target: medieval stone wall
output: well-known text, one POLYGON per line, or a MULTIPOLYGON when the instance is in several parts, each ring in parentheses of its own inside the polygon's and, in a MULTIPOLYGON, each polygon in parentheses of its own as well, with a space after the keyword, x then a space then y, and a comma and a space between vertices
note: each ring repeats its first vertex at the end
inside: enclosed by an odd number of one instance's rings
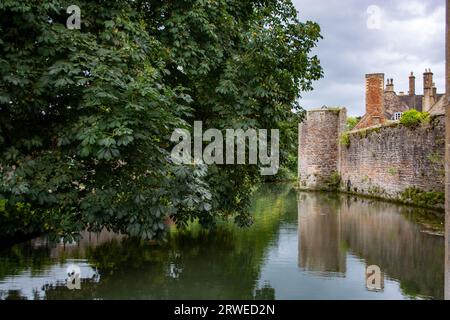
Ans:
POLYGON ((299 171, 300 187, 307 189, 323 189, 330 178, 333 174, 338 172, 340 162, 339 156, 341 147, 339 143, 339 136, 345 127, 346 119, 346 109, 321 109, 307 112, 307 119, 299 125, 299 171))
POLYGON ((340 163, 339 169, 342 180, 342 188, 347 191, 386 198, 401 199, 405 190, 414 189, 424 192, 444 193, 444 179, 445 123, 443 116, 436 116, 428 125, 411 128, 400 125, 386 126, 351 132, 349 136, 349 145, 341 148, 340 163))

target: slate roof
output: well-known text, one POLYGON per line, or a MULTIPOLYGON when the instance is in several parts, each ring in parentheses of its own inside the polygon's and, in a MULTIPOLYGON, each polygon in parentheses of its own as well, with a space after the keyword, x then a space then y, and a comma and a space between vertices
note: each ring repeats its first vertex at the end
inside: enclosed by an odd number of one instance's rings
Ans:
POLYGON ((414 95, 416 96, 402 95, 404 96, 399 96, 400 101, 406 104, 409 108, 410 109, 415 109, 421 112, 423 109, 423 95, 414 95))

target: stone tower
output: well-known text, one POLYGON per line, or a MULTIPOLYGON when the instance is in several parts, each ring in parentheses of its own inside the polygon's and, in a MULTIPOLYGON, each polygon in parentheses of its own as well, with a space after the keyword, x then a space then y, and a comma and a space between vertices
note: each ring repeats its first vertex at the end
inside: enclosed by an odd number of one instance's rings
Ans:
POLYGON ((307 112, 307 116, 304 122, 299 125, 299 175, 300 187, 304 189, 315 190, 326 189, 327 183, 330 179, 333 173, 339 172, 340 164, 340 155, 341 147, 339 140, 341 133, 345 131, 347 113, 345 108, 328 108, 324 108, 307 112))

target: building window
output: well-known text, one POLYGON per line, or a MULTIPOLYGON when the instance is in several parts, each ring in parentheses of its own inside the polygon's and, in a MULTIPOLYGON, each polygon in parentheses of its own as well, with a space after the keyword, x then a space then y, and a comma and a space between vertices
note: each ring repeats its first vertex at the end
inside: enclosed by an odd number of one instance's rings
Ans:
POLYGON ((397 121, 401 119, 403 113, 401 112, 397 112, 395 113, 394 114, 392 120, 397 121))

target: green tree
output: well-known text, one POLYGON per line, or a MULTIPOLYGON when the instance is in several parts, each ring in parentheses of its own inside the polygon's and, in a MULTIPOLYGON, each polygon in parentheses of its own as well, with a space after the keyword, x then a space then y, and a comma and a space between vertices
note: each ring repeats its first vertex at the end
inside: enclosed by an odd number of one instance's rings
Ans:
POLYGON ((196 218, 205 226, 212 226, 217 217, 233 215, 242 226, 249 223, 248 207, 250 191, 258 180, 260 170, 255 166, 176 166, 169 161, 170 136, 175 128, 189 128, 193 120, 203 120, 204 126, 218 128, 279 128, 280 124, 292 118, 292 109, 300 109, 297 102, 300 92, 312 89, 312 81, 322 76, 318 58, 310 54, 320 36, 320 28, 316 23, 298 21, 293 3, 285 0, 235 1, 226 0, 146 1, 111 1, 103 4, 93 1, 77 1, 81 11, 81 30, 68 30, 66 26, 68 1, 53 0, 28 2, 5 0, 0 5, 0 215, 0 234, 42 232, 71 238, 84 229, 98 230, 103 228, 149 239, 162 237, 165 233, 165 220, 170 216, 180 227, 196 218))
POLYGON ((348 117, 347 119, 347 123, 346 130, 349 131, 353 130, 356 126, 360 120, 361 119, 359 119, 355 117, 348 117))
POLYGON ((410 127, 415 127, 420 125, 421 124, 426 124, 430 122, 430 114, 426 112, 420 112, 414 109, 412 109, 403 113, 402 117, 400 119, 400 123, 405 126, 410 127))

